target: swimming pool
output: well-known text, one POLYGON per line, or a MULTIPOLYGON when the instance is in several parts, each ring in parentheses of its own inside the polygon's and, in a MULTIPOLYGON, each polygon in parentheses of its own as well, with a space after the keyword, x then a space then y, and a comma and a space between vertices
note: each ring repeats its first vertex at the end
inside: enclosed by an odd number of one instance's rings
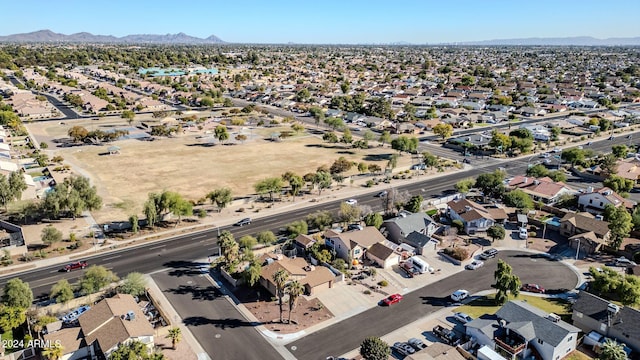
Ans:
POLYGON ((560 218, 558 217, 554 217, 547 220, 546 223, 551 226, 560 227, 560 218))
POLYGON ((33 177, 33 180, 36 182, 45 181, 53 179, 52 177, 48 176, 36 176, 38 177, 33 177))

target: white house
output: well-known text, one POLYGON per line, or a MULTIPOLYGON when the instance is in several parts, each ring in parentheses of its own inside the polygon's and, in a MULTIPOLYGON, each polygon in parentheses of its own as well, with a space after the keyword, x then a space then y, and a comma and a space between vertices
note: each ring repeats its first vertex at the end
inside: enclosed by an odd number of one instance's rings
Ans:
POLYGON ((636 204, 632 201, 624 198, 608 187, 604 187, 597 189, 589 188, 586 193, 580 194, 578 197, 578 202, 579 208, 590 213, 599 214, 603 212, 606 205, 612 205, 615 207, 623 206, 628 209, 632 209, 636 204))

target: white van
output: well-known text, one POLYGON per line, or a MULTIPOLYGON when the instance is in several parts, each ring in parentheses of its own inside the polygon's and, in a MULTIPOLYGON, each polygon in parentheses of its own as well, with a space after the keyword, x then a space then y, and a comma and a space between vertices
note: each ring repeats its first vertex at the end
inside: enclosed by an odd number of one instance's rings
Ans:
POLYGON ((420 273, 425 273, 429 271, 429 266, 427 262, 416 256, 411 256, 407 261, 407 262, 411 263, 416 271, 420 273))
POLYGON ((470 293, 466 290, 459 289, 452 294, 451 295, 451 299, 455 302, 459 302, 467 298, 469 294, 470 293))

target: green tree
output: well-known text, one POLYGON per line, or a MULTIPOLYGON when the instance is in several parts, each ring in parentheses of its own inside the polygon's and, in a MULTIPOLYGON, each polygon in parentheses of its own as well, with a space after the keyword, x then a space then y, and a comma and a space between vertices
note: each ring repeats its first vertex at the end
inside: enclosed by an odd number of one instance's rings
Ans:
POLYGON ((269 194, 270 201, 273 202, 273 195, 276 193, 280 193, 282 189, 283 185, 283 180, 279 177, 273 177, 271 178, 267 178, 260 181, 254 185, 256 192, 261 195, 265 194, 269 194))
POLYGON ((453 129, 452 125, 444 123, 439 123, 432 128, 432 132, 436 135, 440 136, 443 140, 453 135, 453 129))
POLYGON ((330 143, 336 143, 339 141, 338 136, 333 132, 332 131, 324 133, 322 139, 327 142, 330 143))
POLYGON ((229 204, 233 201, 232 193, 231 189, 227 187, 222 187, 224 188, 217 189, 210 192, 206 197, 213 203, 215 203, 218 208, 219 212, 220 212, 229 204))
POLYGON ((139 229, 139 221, 138 216, 134 214, 129 217, 129 222, 131 226, 131 229, 134 234, 138 233, 139 229))
POLYGON ((153 194, 149 194, 149 198, 143 206, 143 211, 147 220, 147 223, 149 227, 153 228, 158 221, 160 220, 159 213, 158 209, 156 205, 155 198, 156 195, 152 193, 153 194))
POLYGON ((583 149, 576 148, 572 148, 570 149, 566 149, 562 151, 561 155, 561 159, 568 162, 573 166, 574 166, 578 163, 584 161, 585 157, 585 153, 583 149))
POLYGON ((129 294, 133 296, 139 296, 145 294, 147 285, 147 282, 144 275, 138 272, 128 273, 118 290, 120 293, 129 294))
POLYGON ((41 354, 45 359, 50 360, 59 360, 64 354, 64 348, 61 344, 57 343, 52 343, 51 345, 43 349, 41 354))
POLYGON ((557 170, 549 172, 548 177, 554 181, 555 182, 565 182, 567 181, 567 177, 564 172, 559 170, 557 170))
POLYGON ((418 143, 418 139, 415 137, 410 137, 402 135, 391 141, 392 149, 397 150, 401 153, 403 152, 414 153, 417 151, 418 143))
POLYGON ((251 287, 255 286, 259 281, 261 274, 262 269, 262 265, 258 258, 254 258, 250 263, 249 267, 246 268, 243 275, 247 284, 251 287))
POLYGON ((518 209, 521 213, 525 213, 528 210, 533 209, 534 205, 533 201, 529 195, 520 189, 516 189, 509 192, 504 196, 504 201, 506 205, 514 207, 518 209))
POLYGON ((382 225, 384 221, 384 220, 381 214, 377 213, 369 213, 371 214, 367 214, 364 218, 364 221, 367 226, 373 226, 379 229, 382 225))
POLYGON ((284 269, 279 269, 273 274, 272 279, 276 288, 276 294, 278 298, 279 309, 280 317, 280 323, 283 323, 283 299, 285 286, 288 281, 289 276, 288 272, 284 269))
POLYGON ((52 287, 50 293, 50 299, 55 299, 56 303, 61 304, 65 304, 74 298, 74 295, 72 287, 66 279, 62 279, 55 283, 52 287))
POLYGON ((286 225, 286 230, 289 234, 289 238, 296 238, 298 235, 303 234, 307 234, 308 232, 308 226, 306 221, 300 220, 299 221, 295 221, 286 225))
POLYGON ((476 179, 475 187, 479 188, 483 192, 485 196, 496 198, 500 198, 504 192, 504 184, 503 184, 505 173, 499 170, 497 170, 491 173, 484 173, 479 175, 476 179))
POLYGON ((177 345, 181 340, 182 338, 181 333, 181 329, 178 327, 174 327, 170 329, 169 328, 166 338, 171 340, 172 344, 172 348, 175 350, 177 345))
POLYGON ((626 193, 632 190, 634 186, 634 181, 630 179, 626 179, 620 176, 613 174, 615 175, 611 175, 603 181, 603 185, 618 193, 626 193))
POLYGON ((257 244, 258 243, 257 239, 252 236, 248 235, 245 235, 238 240, 239 247, 242 249, 246 249, 250 250, 254 248, 257 244))
POLYGON ((331 185, 333 180, 330 173, 327 171, 317 171, 314 176, 313 183, 317 185, 318 187, 319 193, 317 194, 321 195, 323 189, 328 189, 331 185))
POLYGON ((476 180, 472 178, 468 178, 460 180, 454 185, 455 190, 463 195, 463 197, 472 189, 475 184, 476 180))
POLYGON ((384 341, 377 337, 366 337, 361 344, 359 354, 366 360, 387 360, 391 354, 391 350, 388 344, 384 342, 384 341))
POLYGON ((366 173, 368 171, 369 165, 367 163, 361 162, 358 165, 358 171, 362 174, 366 173))
POLYGON ((214 101, 211 97, 204 97, 200 99, 200 104, 201 106, 210 108, 214 106, 215 102, 214 101))
POLYGON ((334 131, 337 130, 343 129, 345 127, 344 122, 342 119, 335 117, 329 117, 324 120, 325 124, 326 124, 331 127, 334 131))
POLYGON ((297 303, 298 298, 304 293, 305 289, 303 285, 299 282, 297 280, 293 280, 286 285, 286 291, 289 296, 289 306, 288 323, 291 323, 291 314, 295 307, 297 303))
POLYGON ((117 276, 113 272, 102 266, 92 265, 94 266, 89 267, 80 281, 80 289, 82 294, 86 295, 93 294, 99 291, 105 287, 119 280, 117 276))
POLYGON ((633 226, 632 216, 628 212, 624 206, 616 207, 610 203, 605 206, 604 216, 605 220, 609 222, 610 236, 610 246, 615 249, 619 249, 625 237, 628 237, 633 226))
POLYGON ((506 232, 503 226, 499 225, 493 225, 487 229, 487 235, 492 238, 492 241, 505 239, 506 232))
POLYGON ((618 295, 622 304, 626 306, 637 306, 640 302, 640 277, 631 275, 625 275, 624 280, 620 286, 618 291, 618 295))
POLYGON ((217 139, 222 143, 229 139, 230 135, 229 134, 226 126, 222 125, 218 125, 214 130, 214 134, 216 138, 217 139))
POLYGON ((133 111, 129 110, 124 110, 121 115, 121 116, 123 119, 127 119, 127 121, 130 125, 132 123, 135 117, 135 113, 133 111))
POLYGON ((8 280, 4 287, 2 298, 2 305, 9 307, 13 307, 22 309, 26 309, 30 307, 33 301, 33 293, 28 283, 24 282, 18 278, 13 278, 15 279, 8 280))
POLYGON ((62 241, 63 234, 57 229, 53 226, 52 225, 48 225, 43 228, 41 232, 41 241, 48 246, 49 246, 54 243, 62 241))
POLYGON ((511 147, 512 142, 511 138, 507 135, 494 129, 492 132, 492 137, 489 143, 490 146, 498 150, 502 153, 507 149, 511 147))
POLYGON ((527 176, 531 176, 533 177, 540 178, 545 177, 549 175, 549 171, 544 165, 540 164, 536 164, 536 165, 529 167, 526 172, 527 176))
POLYGON ((270 244, 275 243, 277 239, 275 235, 272 231, 267 230, 265 231, 259 232, 256 236, 257 241, 262 244, 270 244))
POLYGON ((10 173, 8 180, 9 186, 12 196, 11 200, 20 200, 22 196, 23 191, 27 189, 27 185, 24 177, 22 173, 18 171, 10 173))
POLYGON ((293 174, 293 175, 289 177, 287 181, 288 181, 290 189, 291 189, 290 192, 293 197, 293 198, 295 202, 295 197, 299 194, 303 187, 305 183, 303 178, 301 176, 293 174))
POLYGON ((601 348, 600 347, 601 352, 598 358, 600 360, 626 360, 628 358, 623 345, 618 343, 613 339, 607 338, 601 348))
POLYGON ((340 204, 340 209, 338 215, 340 220, 345 223, 351 223, 360 220, 361 214, 361 210, 360 206, 347 204, 345 201, 340 204))
POLYGON ((332 213, 329 211, 316 211, 316 212, 307 216, 306 221, 311 229, 317 229, 323 231, 332 225, 334 219, 332 213))
POLYGON ((516 298, 519 294, 521 283, 519 277, 512 273, 512 267, 501 259, 498 259, 497 269, 494 273, 494 277, 496 281, 496 287, 497 291, 495 296, 495 300, 498 305, 503 305, 508 299, 508 292, 516 298))
POLYGON ((433 167, 438 165, 439 158, 436 156, 428 152, 424 152, 422 153, 423 159, 423 163, 430 168, 433 169, 433 167))
POLYGON ((405 209, 413 213, 417 213, 421 211, 422 206, 422 202, 424 201, 423 197, 421 195, 417 195, 412 197, 411 197, 409 201, 405 204, 405 209))
MULTIPOLYGON (((129 342, 118 345, 117 349, 110 354, 109 360, 147 360, 149 357, 149 349, 145 344, 137 340, 129 342)), ((158 358, 153 360, 159 360, 158 358)))
POLYGON ((611 149, 612 149, 612 153, 616 158, 621 159, 626 158, 627 154, 628 154, 629 150, 626 145, 622 144, 618 145, 613 145, 611 149))
POLYGON ((383 131, 378 140, 382 145, 383 147, 386 143, 390 143, 391 141, 391 137, 390 132, 385 130, 386 131, 383 131))
POLYGON ((350 129, 346 128, 345 128, 343 132, 343 135, 340 141, 346 144, 351 144, 353 141, 353 137, 350 129))
POLYGON ((68 130, 67 134, 73 141, 77 143, 80 142, 84 142, 87 137, 89 133, 87 129, 81 126, 74 126, 68 130))
POLYGON ((0 327, 4 331, 10 331, 19 327, 26 322, 26 312, 25 308, 23 308, 12 306, 8 306, 2 305, 0 308, 0 327))
POLYGON ((231 232, 224 230, 220 235, 217 241, 217 245, 220 247, 220 251, 223 257, 225 266, 230 272, 234 272, 236 264, 239 258, 239 246, 231 232))

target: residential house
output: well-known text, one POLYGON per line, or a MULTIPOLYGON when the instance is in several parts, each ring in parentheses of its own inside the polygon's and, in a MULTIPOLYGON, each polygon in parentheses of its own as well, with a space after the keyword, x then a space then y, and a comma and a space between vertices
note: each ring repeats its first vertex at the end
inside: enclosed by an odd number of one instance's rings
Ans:
POLYGON ((638 184, 640 180, 640 159, 634 157, 629 159, 617 162, 616 175, 621 177, 632 180, 636 184, 638 184))
POLYGON ((149 351, 153 350, 155 331, 132 296, 127 294, 117 294, 116 296, 103 300, 86 312, 83 316, 78 318, 88 353, 94 358, 103 356, 107 358, 119 345, 134 341, 140 341, 148 347, 149 351))
POLYGON ((308 235, 304 234, 299 234, 294 240, 294 246, 298 249, 302 251, 301 253, 306 253, 316 242, 316 240, 312 237, 308 235))
POLYGON ((266 254, 261 257, 267 263, 262 267, 260 275, 259 283, 269 291, 272 295, 276 295, 276 287, 272 276, 278 271, 282 269, 288 274, 288 281, 299 281, 305 288, 305 294, 312 295, 318 292, 332 287, 335 277, 333 273, 326 267, 309 265, 304 258, 298 257, 290 258, 272 254, 266 254))
POLYGON ((598 237, 593 231, 589 231, 589 232, 577 234, 568 238, 569 245, 572 249, 576 249, 576 255, 590 255, 599 252, 602 246, 606 245, 606 241, 603 239, 598 237))
POLYGON ((534 116, 541 116, 546 114, 546 110, 542 109, 543 108, 529 107, 524 107, 519 110, 520 114, 527 117, 534 116))
POLYGON ((82 332, 82 327, 72 327, 57 330, 57 331, 49 333, 43 336, 44 342, 49 342, 53 344, 58 343, 62 349, 62 355, 58 360, 70 360, 91 359, 90 347, 88 347, 82 332))
POLYGON ((535 201, 541 201, 546 204, 553 204, 560 200, 560 197, 565 194, 573 194, 576 192, 562 182, 555 182, 548 177, 541 178, 537 178, 522 176, 515 176, 509 181, 508 186, 512 189, 519 189, 526 193, 535 201))
POLYGON ((507 219, 507 215, 503 208, 487 208, 477 203, 467 199, 461 199, 459 200, 454 200, 447 203, 448 207, 447 211, 449 216, 453 220, 459 220, 463 223, 465 233, 470 234, 486 231, 490 227, 498 223, 502 223, 507 219))
POLYGON ((607 187, 603 187, 598 189, 589 188, 586 193, 578 194, 578 205, 581 210, 596 214, 600 214, 603 212, 606 205, 612 205, 616 207, 624 206, 628 210, 632 210, 636 204, 635 202, 622 197, 614 191, 607 187))
POLYGON ((335 250, 336 256, 349 262, 363 259, 367 251, 376 243, 383 243, 386 239, 376 227, 368 226, 360 230, 349 231, 340 233, 331 230, 325 231, 325 244, 335 250))
POLYGON ((640 317, 640 311, 631 307, 621 307, 590 293, 584 291, 580 291, 577 299, 573 305, 572 319, 575 326, 576 326, 586 333, 594 331, 607 337, 612 338, 628 346, 636 352, 640 352, 640 317))
POLYGON ((592 214, 584 212, 582 213, 574 213, 568 212, 560 221, 560 228, 559 230, 562 235, 567 237, 571 237, 577 234, 592 232, 596 235, 596 237, 605 241, 608 241, 610 234, 609 223, 603 220, 596 219, 592 214))
POLYGON ((399 264, 400 258, 400 254, 394 251, 394 249, 387 246, 382 243, 375 243, 369 249, 366 253, 366 257, 382 268, 387 269, 399 264))
POLYGON ((509 301, 498 310, 495 315, 486 315, 472 321, 465 325, 467 335, 476 339, 479 346, 486 346, 497 352, 506 359, 527 359, 533 357, 536 353, 536 358, 544 360, 557 360, 564 357, 576 349, 578 336, 580 329, 563 321, 556 315, 547 313, 523 301, 509 301))
POLYGON ((404 215, 385 221, 381 227, 382 231, 388 239, 398 244, 406 243, 415 248, 418 254, 423 254, 424 250, 433 248, 437 241, 430 237, 440 226, 429 216, 424 213, 403 214, 404 215))

